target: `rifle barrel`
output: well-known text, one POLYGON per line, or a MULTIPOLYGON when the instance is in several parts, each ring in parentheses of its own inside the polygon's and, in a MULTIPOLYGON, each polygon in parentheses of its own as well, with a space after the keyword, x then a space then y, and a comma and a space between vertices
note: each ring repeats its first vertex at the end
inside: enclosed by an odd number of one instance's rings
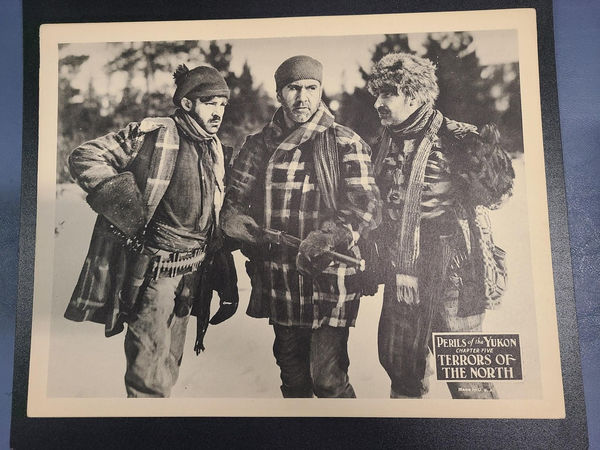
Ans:
MULTIPOLYGON (((270 242, 277 244, 283 244, 298 248, 301 242, 301 239, 277 230, 269 229, 264 228, 264 234, 270 242)), ((365 263, 364 259, 358 259, 335 251, 327 250, 324 253, 337 262, 341 262, 351 266, 357 267, 361 270, 365 270, 365 263)))

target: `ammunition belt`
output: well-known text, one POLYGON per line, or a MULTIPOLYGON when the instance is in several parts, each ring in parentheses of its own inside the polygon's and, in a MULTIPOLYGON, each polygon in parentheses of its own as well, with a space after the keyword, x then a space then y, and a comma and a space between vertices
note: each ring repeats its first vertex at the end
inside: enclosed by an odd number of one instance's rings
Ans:
MULTIPOLYGON (((169 252, 165 250, 155 249, 156 253, 153 257, 150 264, 148 275, 153 281, 159 278, 171 278, 196 271, 205 258, 206 241, 200 247, 189 251, 173 252, 169 252)), ((128 237, 115 226, 110 223, 109 228, 110 232, 116 236, 124 247, 129 251, 140 254, 143 253, 145 248, 150 249, 143 244, 144 233, 132 237, 128 237)))
POLYGON ((160 251, 152 260, 149 270, 149 275, 153 281, 159 278, 171 278, 175 277, 196 271, 205 258, 205 252, 206 244, 201 247, 190 251, 174 252, 160 251))

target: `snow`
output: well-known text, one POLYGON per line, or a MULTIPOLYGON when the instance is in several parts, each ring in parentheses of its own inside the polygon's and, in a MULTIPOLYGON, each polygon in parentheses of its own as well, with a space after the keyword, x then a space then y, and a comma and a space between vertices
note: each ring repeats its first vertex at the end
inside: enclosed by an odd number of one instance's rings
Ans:
MULTIPOLYGON (((77 185, 65 184, 57 188, 54 277, 47 393, 49 397, 72 398, 116 398, 125 396, 123 377, 125 370, 123 343, 124 333, 105 339, 103 325, 88 322, 78 323, 64 319, 63 314, 85 257, 96 215, 84 201, 85 195, 77 185)), ((254 319, 245 315, 251 285, 244 269, 244 257, 237 252, 235 258, 239 281, 240 305, 235 316, 222 324, 209 327, 205 340, 206 351, 197 356, 194 352, 195 320, 190 320, 180 377, 172 393, 172 397, 251 398, 281 398, 279 372, 272 354, 273 332, 266 319, 254 319)), ((515 382, 497 382, 496 388, 501 398, 539 398, 541 393, 538 343, 531 271, 523 159, 514 162, 517 177, 514 197, 501 209, 492 213, 495 243, 507 251, 509 260, 509 287, 500 310, 488 311, 484 325, 484 332, 520 333, 524 380, 515 382)), ((382 288, 377 296, 364 298, 361 305, 356 327, 350 330, 349 347, 350 364, 349 376, 359 398, 389 398, 389 379, 377 359, 377 330, 382 298, 382 288)), ((450 398, 445 383, 431 378, 430 398, 450 398)), ((219 301, 213 301, 214 310, 219 301)))

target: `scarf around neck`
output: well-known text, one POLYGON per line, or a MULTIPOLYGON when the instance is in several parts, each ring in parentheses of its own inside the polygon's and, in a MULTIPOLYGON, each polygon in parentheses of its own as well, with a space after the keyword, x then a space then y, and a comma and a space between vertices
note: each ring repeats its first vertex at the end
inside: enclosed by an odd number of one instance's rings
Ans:
POLYGON ((405 121, 400 124, 387 127, 393 136, 399 139, 412 139, 418 136, 427 126, 431 118, 435 111, 430 104, 423 104, 408 117, 405 121))
MULTIPOLYGON (((275 113, 272 120, 263 128, 263 137, 266 149, 270 156, 265 180, 271 180, 272 172, 272 162, 280 151, 285 152, 292 151, 304 143, 312 139, 318 133, 323 133, 334 124, 334 117, 324 104, 321 102, 315 114, 306 122, 299 125, 290 131, 285 125, 282 108, 279 108, 275 113)), ((267 184, 265 192, 265 205, 272 205, 272 191, 267 184)), ((265 226, 271 227, 271 212, 270 208, 265 208, 265 226)))
POLYGON ((290 131, 285 125, 282 108, 279 108, 275 113, 270 123, 264 127, 265 141, 270 151, 281 150, 292 150, 296 148, 312 138, 317 133, 322 133, 334 124, 334 118, 332 114, 322 102, 315 113, 307 122, 301 124, 290 131))
POLYGON ((421 207, 421 201, 424 184, 425 171, 434 141, 443 121, 443 115, 428 105, 424 105, 417 110, 404 122, 398 126, 386 127, 382 136, 381 147, 374 164, 376 176, 381 170, 384 160, 388 155, 393 144, 391 140, 400 140, 412 139, 422 136, 415 152, 406 189, 406 194, 401 217, 396 225, 395 244, 396 255, 394 261, 396 268, 396 295, 399 302, 410 304, 419 304, 419 288, 417 272, 417 262, 419 255, 421 207))
POLYGON ((200 126, 196 120, 181 109, 177 109, 174 114, 173 118, 177 125, 188 138, 193 141, 197 150, 202 172, 202 183, 203 195, 213 199, 215 218, 218 224, 219 214, 223 203, 224 195, 224 187, 225 171, 224 156, 221 142, 216 134, 210 134, 200 126))

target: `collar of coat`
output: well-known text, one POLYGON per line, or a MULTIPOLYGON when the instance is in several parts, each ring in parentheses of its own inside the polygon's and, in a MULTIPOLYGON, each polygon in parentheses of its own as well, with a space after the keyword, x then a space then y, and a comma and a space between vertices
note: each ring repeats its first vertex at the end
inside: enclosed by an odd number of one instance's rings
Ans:
POLYGON ((283 111, 281 107, 276 111, 270 123, 266 125, 263 131, 266 145, 270 151, 281 150, 292 150, 296 148, 312 138, 317 133, 321 133, 333 125, 334 121, 334 117, 322 101, 315 113, 307 122, 300 125, 292 131, 286 137, 283 125, 283 111))
POLYGON ((140 130, 143 134, 158 130, 158 134, 150 162, 146 184, 143 194, 144 202, 147 208, 146 215, 146 223, 151 219, 168 186, 174 170, 179 149, 179 137, 175 123, 173 119, 169 117, 160 118, 156 117, 154 118, 146 118, 140 124, 140 130))

